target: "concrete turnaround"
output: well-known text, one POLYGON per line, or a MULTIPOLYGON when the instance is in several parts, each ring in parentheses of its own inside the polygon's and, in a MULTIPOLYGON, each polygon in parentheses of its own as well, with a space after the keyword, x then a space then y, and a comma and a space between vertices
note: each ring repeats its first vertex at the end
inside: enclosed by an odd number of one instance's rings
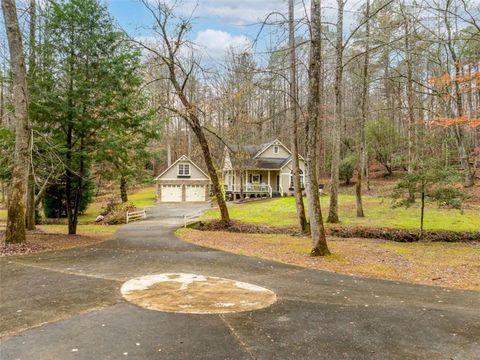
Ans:
POLYGON ((256 310, 272 305, 276 300, 276 295, 270 290, 252 284, 216 277, 206 276, 195 274, 172 273, 151 275, 132 279, 123 284, 121 288, 121 293, 126 300, 145 308, 152 310, 181 313, 202 314, 217 314, 256 310))
POLYGON ((0 360, 35 359, 303 359, 480 359, 480 293, 350 276, 308 269, 201 247, 178 240, 173 231, 181 225, 183 215, 200 209, 206 205, 191 204, 163 205, 151 209, 148 220, 123 226, 115 239, 95 246, 0 259, 1 271, 0 306, 0 360), (175 273, 192 274, 224 278, 256 285, 273 291, 277 297, 276 303, 262 309, 224 314, 192 314, 152 311, 126 301, 120 291, 123 283, 147 275, 175 273))

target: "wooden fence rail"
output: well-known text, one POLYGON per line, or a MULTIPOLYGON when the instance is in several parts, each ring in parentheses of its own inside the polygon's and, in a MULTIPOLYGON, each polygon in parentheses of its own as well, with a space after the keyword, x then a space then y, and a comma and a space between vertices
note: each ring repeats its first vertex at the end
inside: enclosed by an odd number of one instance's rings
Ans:
POLYGON ((126 223, 128 224, 129 222, 138 220, 145 219, 146 217, 146 210, 144 209, 140 210, 134 211, 127 211, 126 218, 126 223))
POLYGON ((199 218, 200 218, 203 212, 202 210, 199 210, 192 213, 184 215, 184 226, 186 229, 187 225, 188 225, 194 222, 199 218))

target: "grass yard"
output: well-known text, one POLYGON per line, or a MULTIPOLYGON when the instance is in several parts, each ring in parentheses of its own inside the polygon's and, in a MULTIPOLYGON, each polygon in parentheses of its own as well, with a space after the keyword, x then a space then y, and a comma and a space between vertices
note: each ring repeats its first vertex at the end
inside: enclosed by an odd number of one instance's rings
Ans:
POLYGON ((155 188, 154 186, 150 186, 142 189, 132 194, 129 194, 129 201, 131 201, 135 206, 139 208, 143 208, 154 205, 156 203, 155 188))
MULTIPOLYGON (((150 187, 143 188, 136 192, 129 195, 129 201, 133 203, 136 207, 140 208, 144 208, 155 204, 156 200, 155 195, 155 187, 152 186, 150 187)), ((89 205, 85 213, 79 216, 79 224, 85 224, 92 223, 100 213, 104 205, 104 201, 95 201, 89 205)))
POLYGON ((185 240, 203 246, 245 255, 278 261, 303 267, 340 273, 422 284, 474 290, 480 290, 480 244, 446 243, 398 243, 384 240, 328 238, 328 243, 333 255, 322 258, 318 257, 314 258, 309 256, 310 248, 310 239, 305 237, 294 237, 286 235, 258 234, 248 234, 202 231, 191 229, 178 229, 176 235, 185 240))
MULTIPOLYGON (((418 205, 408 208, 391 208, 391 200, 387 198, 364 196, 364 204, 365 218, 356 218, 355 196, 342 194, 339 197, 339 214, 342 224, 351 225, 358 225, 372 227, 387 227, 407 229, 418 229, 420 225, 420 210, 418 205)), ((296 225, 296 210, 293 196, 275 199, 232 205, 229 209, 231 218, 247 223, 265 224, 272 226, 296 225)), ((472 205, 462 213, 458 210, 450 209, 441 209, 434 205, 428 205, 425 214, 425 230, 434 230, 475 231, 480 231, 480 206, 472 205)), ((215 219, 219 218, 218 210, 211 210, 204 214, 204 220, 215 219)), ((328 210, 329 198, 325 195, 321 200, 324 218, 328 210)))
MULTIPOLYGON (((155 204, 156 200, 155 195, 155 189, 154 185, 149 187, 143 188, 138 191, 134 193, 129 195, 129 199, 136 207, 140 208, 144 208, 155 204)), ((100 213, 103 206, 104 206, 104 202, 99 201, 95 201, 89 205, 85 213, 79 216, 79 224, 87 224, 93 222, 100 213)), ((0 212, 0 222, 5 222, 7 218, 7 210, 2 209, 0 212)))

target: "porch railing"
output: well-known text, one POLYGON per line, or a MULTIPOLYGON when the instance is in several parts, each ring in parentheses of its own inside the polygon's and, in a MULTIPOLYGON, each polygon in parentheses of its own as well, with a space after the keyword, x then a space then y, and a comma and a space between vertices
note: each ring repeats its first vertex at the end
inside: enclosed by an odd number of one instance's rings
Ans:
MULTIPOLYGON (((243 186, 243 192, 248 193, 269 193, 271 196, 272 190, 272 189, 270 185, 266 184, 247 184, 243 186)), ((240 192, 240 185, 225 185, 225 190, 227 191, 236 192, 240 192)))

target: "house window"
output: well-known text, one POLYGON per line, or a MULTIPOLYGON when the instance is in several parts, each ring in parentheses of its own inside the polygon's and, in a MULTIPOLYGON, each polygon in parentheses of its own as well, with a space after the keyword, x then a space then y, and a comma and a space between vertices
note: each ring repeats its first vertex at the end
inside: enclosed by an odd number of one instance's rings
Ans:
POLYGON ((275 154, 279 154, 279 146, 273 146, 273 153, 275 154))
POLYGON ((251 180, 252 184, 259 184, 261 180, 261 176, 258 174, 252 174, 251 176, 251 180))
MULTIPOLYGON (((302 170, 300 170, 300 184, 302 189, 304 189, 305 186, 304 181, 304 175, 302 170)), ((292 191, 294 187, 293 178, 293 169, 290 174, 290 189, 292 189, 292 191)))
POLYGON ((181 176, 190 176, 190 164, 186 163, 181 163, 179 164, 178 165, 178 175, 181 176))

